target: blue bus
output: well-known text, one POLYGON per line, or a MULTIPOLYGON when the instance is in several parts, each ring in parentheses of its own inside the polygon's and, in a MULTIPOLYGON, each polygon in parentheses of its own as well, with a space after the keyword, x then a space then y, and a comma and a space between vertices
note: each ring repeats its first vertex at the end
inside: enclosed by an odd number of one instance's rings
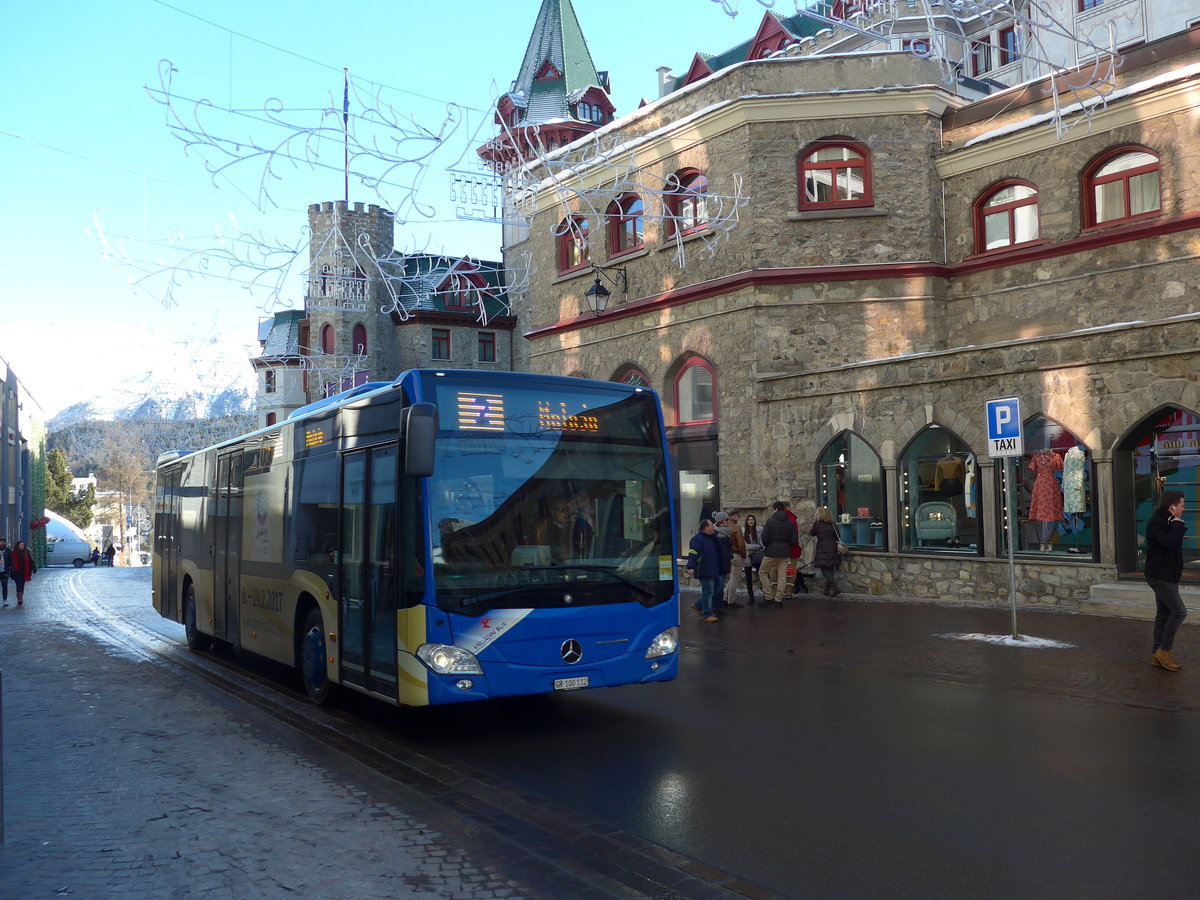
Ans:
POLYGON ((153 601, 161 616, 183 623, 189 647, 203 652, 217 642, 297 667, 309 698, 323 704, 340 687, 366 693, 398 705, 417 706, 669 680, 677 675, 679 614, 671 492, 661 407, 653 390, 621 384, 506 372, 411 370, 388 383, 371 383, 295 411, 286 421, 197 452, 162 454, 157 465, 153 601))

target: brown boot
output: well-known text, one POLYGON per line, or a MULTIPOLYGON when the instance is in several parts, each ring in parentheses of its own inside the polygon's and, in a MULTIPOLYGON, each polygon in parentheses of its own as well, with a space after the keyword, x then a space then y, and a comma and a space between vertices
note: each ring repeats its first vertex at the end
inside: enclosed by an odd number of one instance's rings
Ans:
POLYGON ((1153 652, 1152 665, 1160 667, 1171 671, 1175 671, 1182 668, 1181 664, 1174 660, 1170 652, 1161 648, 1153 652))

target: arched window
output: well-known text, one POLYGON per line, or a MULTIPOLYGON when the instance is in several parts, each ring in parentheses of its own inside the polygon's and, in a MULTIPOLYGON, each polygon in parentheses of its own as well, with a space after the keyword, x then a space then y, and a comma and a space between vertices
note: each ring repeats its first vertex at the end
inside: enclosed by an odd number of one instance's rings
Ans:
POLYGON ((355 355, 367 355, 367 332, 365 326, 361 323, 356 323, 352 332, 352 343, 351 352, 355 355))
POLYGON ((693 358, 681 369, 675 380, 675 401, 676 425, 710 423, 716 421, 715 397, 715 373, 710 364, 700 358, 693 358))
POLYGON ((641 197, 635 194, 628 194, 610 203, 608 211, 609 237, 610 252, 614 256, 640 249, 644 244, 644 205, 641 197))
POLYGON ((902 454, 899 462, 900 520, 902 528, 902 548, 910 550, 979 554, 980 550, 980 509, 976 460, 969 447, 954 433, 933 423, 917 434, 902 454))
POLYGON ((332 324, 325 324, 321 330, 321 352, 326 355, 331 355, 335 353, 335 331, 332 324))
POLYGON ((822 141, 805 147, 798 156, 799 205, 800 209, 817 208, 868 207, 873 205, 870 152, 864 145, 852 142, 822 141))
POLYGON ((630 367, 621 372, 619 370, 617 376, 612 379, 617 382, 637 387, 650 387, 650 383, 645 373, 634 367, 630 367))
POLYGON ((672 175, 668 180, 667 210, 670 217, 668 236, 686 235, 705 228, 708 224, 707 205, 708 180, 704 173, 694 169, 686 169, 672 175))
POLYGON ((884 524, 885 520, 883 471, 880 458, 870 446, 853 432, 843 432, 834 439, 820 456, 818 464, 818 485, 820 505, 828 507, 834 515, 843 542, 862 547, 885 548, 884 524))
MULTIPOLYGON (((1096 536, 1093 525, 1092 463, 1089 452, 1075 436, 1062 425, 1042 415, 1035 415, 1025 422, 1022 431, 1025 454, 1016 461, 1015 506, 1018 529, 1014 552, 1047 555, 1069 554, 1075 558, 1094 558, 1096 551, 1096 536)), ((1006 509, 1007 500, 1002 483, 999 487, 998 509, 1006 509)), ((1000 551, 1007 554, 1006 535, 1002 533, 1000 551)))
POLYGON ((558 245, 559 267, 560 274, 587 267, 589 261, 589 247, 588 243, 589 223, 587 218, 576 216, 562 220, 556 232, 558 245))
POLYGON ((1009 181, 993 188, 984 194, 974 207, 975 252, 979 253, 1006 248, 1038 240, 1039 234, 1038 193, 1034 185, 1019 181, 1009 181))
POLYGON ((1095 161, 1084 173, 1085 222, 1087 227, 1152 217, 1161 211, 1160 178, 1160 165, 1158 157, 1148 149, 1126 147, 1108 154, 1095 161))

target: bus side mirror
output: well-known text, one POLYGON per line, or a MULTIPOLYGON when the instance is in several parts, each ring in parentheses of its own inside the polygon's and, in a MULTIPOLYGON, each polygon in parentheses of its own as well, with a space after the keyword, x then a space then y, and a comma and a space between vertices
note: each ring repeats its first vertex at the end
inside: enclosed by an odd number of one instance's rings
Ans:
POLYGON ((430 403, 415 403, 402 412, 401 430, 404 441, 404 472, 409 477, 427 477, 432 475, 434 469, 435 443, 438 426, 438 418, 437 407, 430 403))

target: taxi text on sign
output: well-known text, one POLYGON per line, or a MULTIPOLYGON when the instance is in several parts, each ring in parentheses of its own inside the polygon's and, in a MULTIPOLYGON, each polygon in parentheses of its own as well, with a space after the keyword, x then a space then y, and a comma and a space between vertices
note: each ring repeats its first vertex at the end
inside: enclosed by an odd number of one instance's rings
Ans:
POLYGON ((987 427, 990 457, 1020 457, 1024 452, 1019 399, 1014 397, 986 400, 987 427))

